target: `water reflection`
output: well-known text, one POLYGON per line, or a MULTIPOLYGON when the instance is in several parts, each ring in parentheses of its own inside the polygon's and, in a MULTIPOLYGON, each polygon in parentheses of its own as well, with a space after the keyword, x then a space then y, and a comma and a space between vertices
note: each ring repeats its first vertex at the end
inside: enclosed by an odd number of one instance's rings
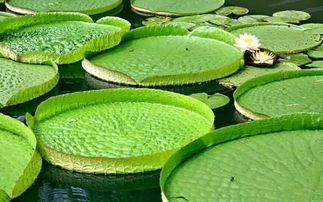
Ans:
POLYGON ((44 201, 53 202, 85 201, 102 202, 121 202, 125 201, 130 202, 140 202, 161 201, 159 185, 159 171, 153 172, 129 175, 99 175, 79 173, 66 170, 44 163, 42 171, 35 184, 25 193, 20 197, 13 201, 30 202, 44 201))

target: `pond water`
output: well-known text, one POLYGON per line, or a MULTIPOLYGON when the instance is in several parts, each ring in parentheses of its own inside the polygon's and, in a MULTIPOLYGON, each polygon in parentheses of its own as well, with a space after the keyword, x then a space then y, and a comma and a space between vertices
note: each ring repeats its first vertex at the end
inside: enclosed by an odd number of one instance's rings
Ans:
MULTIPOLYGON (((110 201, 117 202, 121 201, 152 202, 162 201, 158 182, 159 172, 154 172, 150 173, 133 175, 113 176, 82 174, 64 170, 55 167, 44 162, 42 172, 32 187, 31 187, 21 196, 13 201, 30 202, 46 201, 53 202, 86 201, 97 202, 110 201)), ((320 22, 323 17, 323 1, 319 0, 256 0, 226 0, 226 5, 232 5, 241 6, 249 8, 252 14, 271 14, 276 11, 290 9, 302 10, 312 14, 311 22, 320 22)), ((51 96, 59 94, 78 91, 82 91, 90 89, 81 75, 80 79, 62 79, 57 87, 45 96, 21 105, 4 109, 3 112, 15 117, 22 115, 27 111, 32 113, 39 102, 51 96)), ((234 110, 232 101, 229 105, 214 111, 216 117, 215 124, 216 128, 227 126, 237 123, 239 120, 234 110)), ((141 21, 145 18, 132 12, 129 6, 129 1, 125 1, 123 11, 117 15, 128 20, 136 27, 141 26, 141 21)), ((213 82, 198 86, 193 86, 180 89, 175 89, 175 91, 187 94, 195 92, 213 92, 219 90, 217 86, 213 82)), ((228 95, 232 98, 232 91, 224 90, 220 91, 228 95)))

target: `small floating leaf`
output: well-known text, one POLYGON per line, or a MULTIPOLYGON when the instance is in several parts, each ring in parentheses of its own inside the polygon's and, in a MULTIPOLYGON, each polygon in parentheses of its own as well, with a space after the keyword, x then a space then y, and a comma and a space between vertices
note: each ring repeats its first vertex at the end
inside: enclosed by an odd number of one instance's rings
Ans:
POLYGON ((320 34, 313 34, 304 32, 304 28, 294 25, 281 24, 279 23, 274 24, 260 23, 255 24, 247 24, 234 26, 226 29, 235 35, 238 36, 245 33, 252 34, 256 36, 261 40, 262 48, 268 49, 274 52, 279 53, 289 53, 287 54, 302 52, 313 48, 321 44, 322 40, 320 34))
POLYGON ((314 59, 323 59, 323 50, 310 50, 307 52, 308 56, 309 56, 314 59))
POLYGON ((51 98, 39 105, 34 117, 28 116, 27 123, 33 129, 38 140, 41 153, 44 158, 51 163, 62 167, 66 169, 92 173, 136 173, 160 169, 168 158, 178 149, 208 132, 213 128, 214 116, 212 110, 206 105, 190 97, 165 91, 145 89, 110 89, 108 90, 88 91, 84 92, 67 94, 51 98))
POLYGON ((168 22, 169 22, 173 19, 169 17, 149 17, 151 18, 146 18, 146 19, 142 21, 142 24, 146 26, 155 25, 162 24, 168 22))
POLYGON ((298 20, 301 21, 307 20, 311 18, 311 15, 308 13, 302 11, 292 10, 288 10, 284 11, 280 11, 273 14, 274 17, 280 17, 293 18, 298 20))
POLYGON ((238 16, 245 15, 249 13, 249 10, 247 8, 234 6, 226 6, 228 7, 223 7, 217 10, 216 11, 215 13, 219 15, 222 15, 227 16, 232 14, 238 16))
POLYGON ((292 23, 297 24, 301 22, 297 19, 289 17, 270 17, 272 16, 268 17, 261 20, 265 22, 269 22, 276 23, 274 22, 283 23, 292 23))
POLYGON ((303 28, 306 28, 306 32, 316 34, 323 34, 323 24, 321 23, 310 23, 301 25, 303 28))
POLYGON ((208 93, 196 93, 198 94, 193 94, 189 96, 192 97, 196 99, 201 101, 207 105, 212 109, 214 109, 222 107, 226 105, 230 102, 230 98, 225 95, 218 93, 211 95, 206 94, 208 93))
POLYGON ((284 62, 294 63, 295 65, 300 66, 307 64, 312 62, 312 60, 308 57, 309 56, 303 53, 298 53, 300 54, 286 55, 280 55, 283 59, 284 62))
POLYGON ((297 113, 319 113, 323 114, 323 108, 320 101, 323 96, 323 71, 317 70, 318 71, 302 70, 300 71, 293 71, 281 72, 260 77, 250 80, 243 84, 234 92, 235 104, 237 110, 243 115, 252 119, 259 119, 297 113))
POLYGON ((269 17, 271 16, 263 15, 247 15, 245 16, 239 17, 238 20, 239 21, 244 24, 249 24, 258 22, 262 22, 263 20, 264 19, 269 17))
POLYGON ((142 13, 154 14, 161 15, 168 15, 181 16, 198 14, 211 12, 219 8, 224 4, 224 0, 185 0, 184 4, 183 1, 173 0, 162 0, 164 1, 156 0, 132 0, 131 5, 133 9, 142 13))
POLYGON ((318 61, 313 61, 313 62, 307 65, 306 66, 306 67, 311 68, 323 68, 323 60, 316 60, 318 61))
POLYGON ((237 73, 233 75, 219 80, 219 83, 230 88, 235 86, 239 86, 246 82, 247 81, 261 76, 278 72, 293 70, 297 70, 300 69, 299 67, 294 64, 285 62, 281 63, 277 63, 275 66, 268 68, 260 68, 251 66, 247 66, 243 69, 242 69, 237 73))

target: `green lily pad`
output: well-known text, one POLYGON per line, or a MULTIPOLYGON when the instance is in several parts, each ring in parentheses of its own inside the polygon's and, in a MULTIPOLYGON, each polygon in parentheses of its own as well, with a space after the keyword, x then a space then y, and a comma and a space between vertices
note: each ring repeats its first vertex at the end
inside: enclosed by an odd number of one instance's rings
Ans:
POLYGON ((146 86, 155 86, 178 85, 190 84, 209 81, 229 75, 237 71, 240 67, 243 60, 243 53, 235 47, 222 41, 231 41, 235 38, 232 34, 215 28, 206 30, 204 35, 201 30, 194 31, 190 34, 187 30, 180 27, 164 25, 137 28, 126 35, 122 44, 116 48, 106 52, 84 60, 82 64, 85 70, 92 75, 103 80, 111 82, 133 85, 146 86))
POLYGON ((181 28, 189 30, 193 29, 194 31, 194 29, 199 27, 199 25, 193 23, 185 22, 177 22, 171 21, 164 24, 171 25, 181 27, 181 28))
POLYGON ((263 20, 271 16, 263 15, 247 15, 245 16, 240 17, 239 16, 238 21, 244 24, 249 24, 259 22, 263 22, 263 20))
POLYGON ((274 17, 270 16, 270 17, 265 18, 261 21, 267 22, 278 23, 290 23, 299 24, 300 22, 299 20, 291 17, 274 17))
POLYGON ((307 52, 308 56, 309 56, 314 59, 323 59, 323 50, 310 50, 307 52))
POLYGON ((0 20, 7 19, 5 18, 15 17, 16 15, 11 13, 5 12, 0 11, 0 20))
POLYGON ((323 60, 316 60, 318 61, 314 61, 311 63, 306 65, 306 67, 311 68, 323 68, 323 60))
POLYGON ((39 155, 36 151, 36 140, 34 135, 30 129, 29 129, 23 124, 17 120, 11 118, 2 114, 0 114, 0 184, 0 190, 3 190, 10 198, 14 198, 18 196, 24 192, 28 187, 32 185, 39 173, 41 168, 41 159, 39 155))
POLYGON ((314 199, 318 201, 323 200, 323 185, 322 181, 323 161, 322 145, 323 141, 323 115, 299 114, 245 123, 217 130, 197 140, 183 148, 171 157, 162 170, 160 184, 163 195, 163 201, 175 202, 194 201, 231 201, 310 201, 314 199))
POLYGON ((245 33, 252 34, 258 37, 262 45, 262 48, 266 48, 278 53, 289 53, 287 54, 302 52, 313 48, 319 45, 322 41, 320 35, 316 34, 306 33, 304 28, 298 26, 283 24, 275 24, 260 23, 256 24, 249 24, 234 26, 226 29, 235 35, 238 36, 245 33))
POLYGON ((173 0, 165 0, 161 1, 157 0, 132 0, 131 3, 132 8, 137 11, 144 13, 154 14, 161 15, 166 15, 181 16, 198 14, 207 13, 211 12, 219 8, 224 4, 224 0, 186 0, 185 2, 181 1, 173 0))
POLYGON ((209 107, 198 100, 182 95, 159 90, 137 89, 111 89, 68 94, 51 98, 39 105, 35 113, 35 117, 27 116, 28 125, 33 129, 39 142, 40 151, 44 159, 55 165, 71 170, 93 173, 132 173, 150 171, 160 169, 168 158, 177 150, 186 144, 208 132, 213 128, 214 115, 209 107))
POLYGON ((232 14, 238 16, 245 15, 249 13, 249 10, 247 8, 234 6, 226 6, 228 7, 223 7, 217 10, 216 11, 215 13, 219 15, 222 15, 227 16, 232 14))
POLYGON ((281 72, 260 77, 248 81, 241 86, 234 92, 235 104, 237 110, 243 115, 252 119, 259 119, 284 115, 298 113, 323 113, 323 109, 321 103, 321 99, 323 96, 323 71, 316 71, 302 70, 300 71, 293 71, 281 72))
POLYGON ((266 68, 262 68, 250 66, 247 66, 243 69, 242 69, 237 73, 231 76, 219 80, 219 83, 229 88, 236 87, 240 86, 247 81, 261 76, 278 72, 293 70, 299 70, 300 68, 296 65, 292 63, 283 62, 281 63, 277 63, 274 67, 266 68))
POLYGON ((163 23, 169 22, 173 19, 169 17, 151 17, 149 18, 148 18, 142 21, 142 24, 146 26, 156 25, 161 24, 165 24, 163 23))
POLYGON ((301 25, 301 26, 306 29, 306 33, 307 32, 315 34, 321 34, 322 36, 323 32, 323 24, 321 23, 310 23, 301 25))
POLYGON ((301 21, 307 20, 311 18, 311 15, 308 13, 302 11, 292 10, 288 10, 284 11, 280 11, 273 14, 274 17, 280 17, 293 18, 298 20, 301 21))
POLYGON ((219 15, 213 14, 201 14, 203 15, 198 15, 188 16, 176 18, 171 22, 183 22, 194 23, 197 25, 203 25, 223 27, 226 28, 232 26, 241 24, 238 20, 230 18, 226 16, 219 15))
POLYGON ((190 95, 190 97, 194 98, 198 100, 199 100, 207 105, 212 109, 216 109, 222 107, 226 105, 230 102, 230 98, 225 95, 218 93, 211 95, 206 94, 208 93, 198 93, 190 95))
POLYGON ((94 1, 90 0, 79 0, 77 3, 73 1, 67 0, 44 0, 40 1, 28 0, 7 0, 6 5, 7 9, 16 13, 25 14, 31 14, 37 12, 80 12, 86 14, 92 15, 101 13, 109 11, 121 5, 122 0, 98 0, 94 1))
POLYGON ((300 66, 307 64, 312 62, 312 61, 309 57, 309 56, 303 53, 298 53, 300 54, 295 54, 291 55, 287 54, 288 55, 280 55, 283 59, 284 62, 294 63, 295 65, 300 66))
POLYGON ((23 62, 30 63, 40 63, 48 61, 52 61, 61 64, 71 63, 76 62, 84 58, 85 54, 89 54, 107 49, 117 45, 120 41, 124 33, 129 30, 130 26, 129 22, 117 17, 109 17, 103 18, 92 24, 92 19, 84 14, 70 13, 39 13, 39 14, 15 17, 2 20, 2 28, 0 32, 0 53, 4 57, 23 62))
POLYGON ((32 99, 40 96, 48 92, 55 87, 58 82, 58 70, 56 64, 46 65, 36 65, 19 63, 8 59, 0 58, 0 84, 1 88, 0 93, 0 108, 8 106, 14 105, 28 101, 32 99))

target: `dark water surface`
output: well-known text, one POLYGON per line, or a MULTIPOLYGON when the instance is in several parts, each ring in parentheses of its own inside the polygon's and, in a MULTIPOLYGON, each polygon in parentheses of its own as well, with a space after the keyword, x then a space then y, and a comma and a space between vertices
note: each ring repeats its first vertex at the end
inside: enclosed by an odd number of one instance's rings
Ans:
MULTIPOLYGON (((23 195, 13 201, 20 202, 70 202, 74 201, 83 202, 89 201, 94 202, 119 202, 123 201, 128 202, 157 202, 161 201, 159 185, 158 183, 159 173, 155 172, 144 174, 116 176, 112 176, 85 174, 76 173, 57 168, 44 162, 42 172, 32 187, 26 191, 23 195)), ((226 0, 226 5, 232 5, 243 6, 249 8, 252 14, 265 14, 269 15, 276 11, 290 9, 302 10, 312 14, 311 22, 323 22, 323 0, 230 0, 226 0)), ((62 78, 58 86, 47 95, 24 104, 2 110, 5 113, 15 117, 22 115, 27 111, 33 113, 38 103, 47 98, 54 95, 78 91, 82 91, 90 89, 86 83, 84 78, 84 74, 81 70, 78 75, 80 79, 74 79, 62 78)), ((227 106, 214 111, 216 117, 215 124, 216 128, 227 126, 237 123, 232 102, 227 106)), ((167 89, 186 94, 196 92, 211 92, 219 90, 218 86, 211 82, 200 86, 193 86, 180 89, 167 89)), ((123 11, 117 15, 130 21, 134 27, 141 26, 141 21, 145 18, 136 14, 131 11, 128 0, 124 3, 123 11)), ((227 91, 221 91, 231 97, 233 92, 227 91)), ((95 78, 87 77, 87 81, 95 81, 95 78)), ((109 87, 103 83, 103 87, 109 87)), ((102 16, 95 16, 96 19, 102 16)), ((99 81, 94 83, 98 85, 99 81)), ((108 86, 112 88, 117 86, 108 86)))

